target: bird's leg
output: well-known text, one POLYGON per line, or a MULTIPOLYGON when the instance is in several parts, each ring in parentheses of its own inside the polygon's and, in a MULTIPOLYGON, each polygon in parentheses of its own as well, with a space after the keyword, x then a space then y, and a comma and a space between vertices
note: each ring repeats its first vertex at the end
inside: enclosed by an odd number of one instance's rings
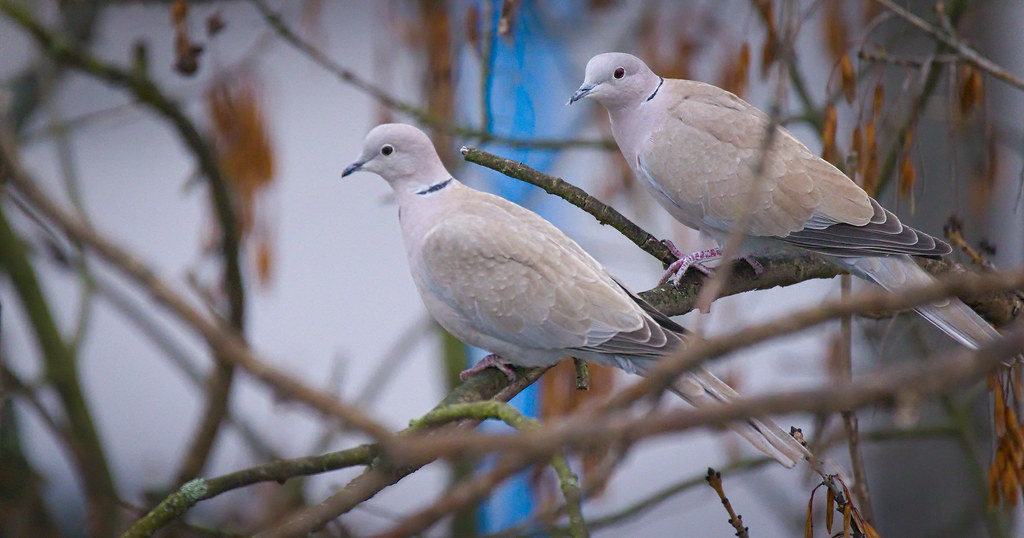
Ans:
POLYGON ((489 367, 497 368, 500 371, 511 381, 515 380, 516 376, 515 372, 508 366, 509 362, 505 359, 495 354, 489 354, 470 368, 463 371, 459 374, 460 380, 464 381, 474 374, 479 372, 489 367))
POLYGON ((670 241, 666 240, 665 243, 669 249, 678 259, 667 268, 665 273, 659 281, 660 285, 671 279, 673 285, 677 285, 682 277, 689 268, 692 267, 709 276, 712 271, 706 266, 702 262, 716 259, 722 257, 722 250, 718 247, 684 255, 670 241))
POLYGON ((763 265, 756 260, 753 256, 745 256, 744 259, 751 267, 756 275, 759 275, 763 273, 764 269, 763 265))

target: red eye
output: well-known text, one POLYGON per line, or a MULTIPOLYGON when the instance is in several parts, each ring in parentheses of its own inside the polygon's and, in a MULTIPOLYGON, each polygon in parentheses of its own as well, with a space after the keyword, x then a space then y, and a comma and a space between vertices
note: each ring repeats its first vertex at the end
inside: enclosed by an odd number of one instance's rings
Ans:
POLYGON ((386 156, 388 156, 393 153, 394 149, 392 145, 387 144, 383 146, 382 146, 380 150, 381 155, 386 156))
POLYGON ((620 79, 624 77, 625 73, 625 69, 622 67, 617 67, 613 73, 613 77, 616 79, 620 79))

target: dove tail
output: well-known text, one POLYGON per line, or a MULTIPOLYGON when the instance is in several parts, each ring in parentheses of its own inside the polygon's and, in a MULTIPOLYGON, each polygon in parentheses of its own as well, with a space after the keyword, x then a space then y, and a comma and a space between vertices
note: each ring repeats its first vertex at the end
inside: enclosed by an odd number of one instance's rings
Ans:
MULTIPOLYGON (((919 314, 955 340, 970 348, 976 348, 980 345, 999 337, 999 333, 987 322, 957 298, 951 298, 914 308, 919 314)), ((890 291, 896 292, 908 285, 923 285, 934 281, 934 278, 921 268, 905 254, 896 256, 856 258, 841 258, 836 261, 856 275, 870 279, 890 291)))
MULTIPOLYGON (((810 452, 791 435, 769 419, 750 418, 742 422, 729 423, 728 427, 743 437, 756 448, 788 468, 794 467, 798 462, 810 456, 810 452)), ((740 396, 734 389, 703 367, 698 367, 679 378, 669 389, 684 400, 695 407, 700 408, 726 403, 740 396)), ((644 369, 639 361, 632 361, 636 366, 639 374, 644 376, 644 369)))

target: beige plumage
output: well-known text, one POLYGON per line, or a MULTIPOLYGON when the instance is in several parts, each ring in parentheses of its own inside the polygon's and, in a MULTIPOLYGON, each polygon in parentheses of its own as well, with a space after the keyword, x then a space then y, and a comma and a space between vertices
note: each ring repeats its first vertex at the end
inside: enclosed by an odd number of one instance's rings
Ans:
MULTIPOLYGON (((548 366, 570 356, 640 374, 645 373, 659 358, 684 344, 684 329, 630 292, 564 233, 533 212, 493 195, 471 189, 449 176, 427 136, 409 125, 389 124, 376 127, 367 135, 363 153, 342 175, 361 169, 378 173, 393 187, 398 202, 400 221, 412 276, 429 313, 449 332, 466 343, 495 353, 484 365, 548 366)), ((771 421, 753 419, 730 426, 762 451, 790 467, 806 455, 804 447, 771 421)), ((709 405, 735 398, 736 392, 705 369, 699 369, 683 376, 671 389, 693 405, 709 405)))
MULTIPOLYGON (((722 244, 742 222, 743 255, 805 249, 821 254, 848 270, 892 290, 931 281, 931 277, 911 260, 909 255, 942 256, 952 251, 948 244, 904 225, 834 166, 817 156, 785 129, 779 127, 769 148, 763 148, 770 123, 767 115, 731 93, 711 85, 687 80, 666 80, 652 72, 642 60, 625 53, 606 53, 594 57, 587 64, 585 80, 570 102, 586 97, 595 99, 608 110, 615 139, 624 157, 649 193, 677 220, 708 235, 722 244)), ((971 347, 997 336, 998 332, 957 299, 918 308, 918 312, 960 342, 971 347)), ((675 282, 691 264, 721 255, 721 248, 685 256, 675 268, 675 282)))

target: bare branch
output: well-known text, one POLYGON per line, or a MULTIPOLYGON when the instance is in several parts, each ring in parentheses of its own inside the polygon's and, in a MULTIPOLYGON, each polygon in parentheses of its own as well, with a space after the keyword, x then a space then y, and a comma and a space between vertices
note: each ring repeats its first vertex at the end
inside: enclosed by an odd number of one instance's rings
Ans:
MULTIPOLYGON (((261 536, 265 538, 302 535, 321 528, 329 522, 370 498, 380 491, 414 472, 434 459, 429 457, 397 467, 379 458, 362 474, 351 481, 343 488, 321 503, 302 510, 283 525, 261 536)), ((475 375, 441 402, 438 408, 459 403, 491 399, 506 401, 538 379, 548 369, 538 368, 524 370, 515 368, 523 373, 510 383, 502 374, 493 369, 489 369, 475 375), (468 385, 476 378, 485 379, 487 384, 468 385)), ((430 434, 439 436, 445 431, 454 431, 456 436, 465 434, 468 429, 476 425, 476 421, 465 421, 457 427, 430 434)))
POLYGON ((0 170, 7 182, 7 188, 14 188, 32 207, 74 241, 79 241, 143 289, 159 304, 166 308, 205 340, 217 358, 235 364, 275 390, 281 396, 301 401, 327 415, 339 418, 345 423, 367 433, 379 441, 388 441, 391 437, 390 431, 368 417, 357 408, 340 403, 333 396, 308 387, 255 356, 244 341, 228 328, 207 318, 176 292, 141 261, 101 235, 93 228, 70 215, 39 189, 39 184, 22 170, 7 144, 0 140, 0 170))
POLYGON ((928 34, 933 38, 951 49, 965 61, 1000 80, 1019 89, 1024 90, 1024 80, 1010 73, 997 64, 983 56, 961 40, 952 32, 929 23, 906 9, 896 4, 891 0, 873 0, 897 15, 904 20, 928 34))
MULTIPOLYGON (((610 225, 643 250, 666 265, 676 260, 665 244, 618 212, 581 189, 562 179, 545 174, 526 165, 474 148, 463 148, 462 152, 466 160, 497 171, 510 177, 542 188, 548 192, 565 200, 595 217, 600 223, 610 225)), ((810 254, 790 258, 758 257, 757 261, 763 266, 763 272, 757 275, 750 266, 741 260, 733 265, 733 276, 724 285, 719 295, 725 296, 789 285, 816 278, 830 278, 843 274, 842 270, 823 258, 810 254)), ((692 270, 686 274, 677 285, 666 284, 639 294, 642 298, 667 315, 681 315, 694 309, 697 296, 706 279, 704 275, 692 270)), ((984 290, 963 296, 963 300, 985 318, 998 326, 1016 319, 1024 309, 1024 292, 984 290)), ((939 260, 921 259, 918 264, 935 276, 965 271, 956 263, 939 260)))
MULTIPOLYGON (((173 493, 131 527, 123 537, 141 537, 148 536, 180 516, 197 503, 225 492, 258 483, 271 481, 282 482, 293 477, 317 474, 358 465, 370 465, 381 452, 380 447, 374 444, 365 444, 353 448, 321 455, 285 460, 281 460, 201 481, 173 493)), ((485 371, 473 376, 450 393, 434 410, 443 409, 448 406, 493 399, 506 401, 537 379, 544 369, 535 369, 525 373, 510 385, 504 375, 494 370, 485 371)))
POLYGON ((650 394, 656 394, 678 375, 697 364, 767 339, 810 327, 843 314, 881 309, 896 310, 941 299, 965 290, 992 287, 1018 287, 1024 284, 1024 273, 981 275, 970 278, 955 278, 912 289, 899 296, 872 289, 847 301, 830 302, 819 307, 716 338, 691 342, 685 349, 664 358, 642 379, 613 396, 606 404, 585 411, 585 416, 571 417, 558 424, 514 437, 504 436, 500 439, 478 434, 465 434, 457 438, 440 433, 428 439, 403 439, 399 453, 391 454, 396 460, 471 454, 492 451, 526 451, 541 456, 565 445, 581 448, 593 447, 614 440, 629 442, 656 433, 704 425, 716 425, 742 418, 797 412, 836 412, 876 403, 928 396, 986 372, 1018 353, 1024 345, 1024 332, 1019 330, 976 351, 959 353, 950 359, 912 368, 896 368, 834 387, 743 399, 713 408, 656 413, 644 418, 615 416, 603 419, 612 410, 622 408, 650 394))

